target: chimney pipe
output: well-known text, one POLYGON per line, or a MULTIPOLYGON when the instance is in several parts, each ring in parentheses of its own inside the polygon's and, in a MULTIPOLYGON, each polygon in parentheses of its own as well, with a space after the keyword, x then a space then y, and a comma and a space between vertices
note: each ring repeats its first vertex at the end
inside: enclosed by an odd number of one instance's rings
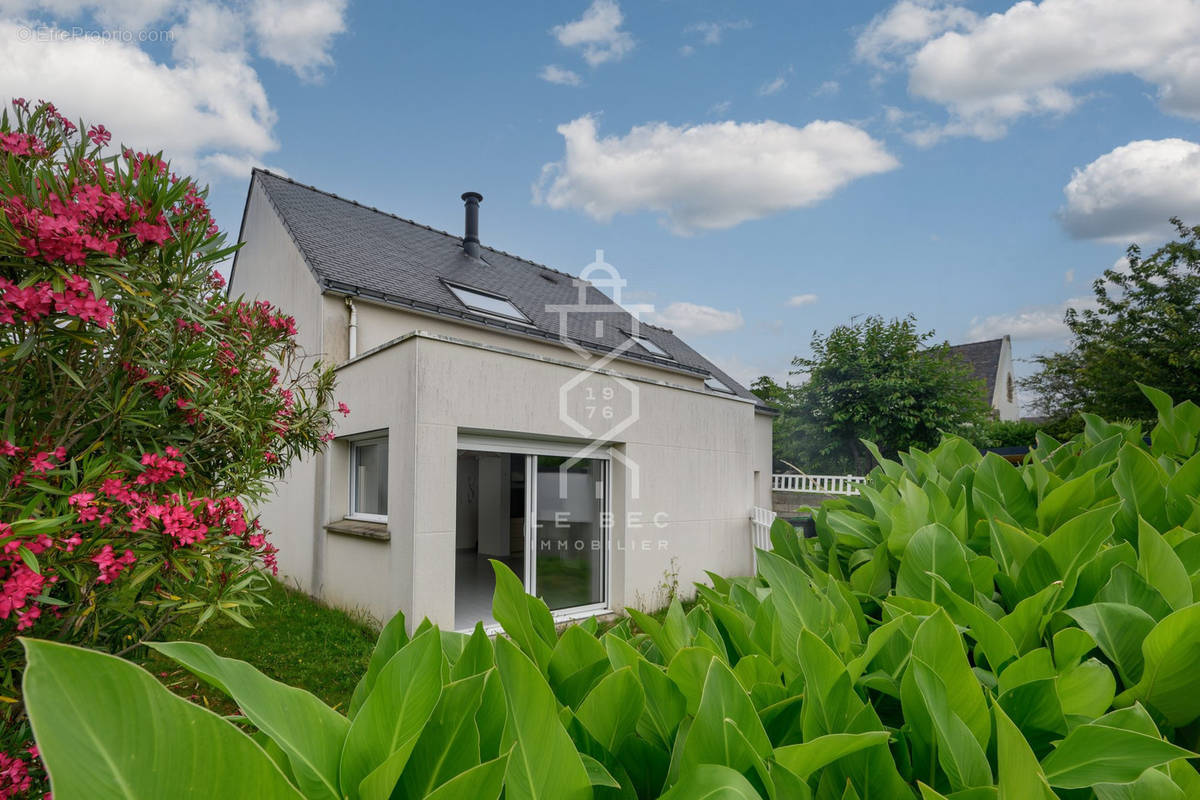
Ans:
POLYGON ((482 195, 476 192, 466 192, 460 196, 465 204, 465 233, 463 241, 463 248, 467 255, 476 258, 480 258, 479 221, 479 203, 483 200, 482 195))

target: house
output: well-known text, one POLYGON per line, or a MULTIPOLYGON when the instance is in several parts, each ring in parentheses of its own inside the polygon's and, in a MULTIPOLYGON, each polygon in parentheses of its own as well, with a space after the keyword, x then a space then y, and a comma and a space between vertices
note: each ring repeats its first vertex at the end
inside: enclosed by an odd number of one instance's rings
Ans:
POLYGON ((983 383, 985 399, 992 409, 997 419, 1011 421, 1020 420, 1020 409, 1013 374, 1010 336, 1006 335, 1001 338, 950 346, 950 352, 966 361, 971 368, 973 377, 983 383))
POLYGON ((754 506, 770 508, 772 410, 669 330, 643 323, 618 303, 623 280, 600 256, 579 278, 488 247, 479 242, 480 194, 466 193, 464 236, 442 232, 262 170, 253 171, 229 287, 232 295, 271 300, 296 318, 303 351, 336 364, 337 398, 350 406, 327 452, 293 465, 261 512, 264 525, 273 531, 281 573, 309 592, 342 607, 364 609, 383 620, 402 609, 412 623, 426 617, 448 630, 491 621, 492 558, 507 564, 561 619, 662 601, 663 582, 686 587, 709 571, 747 575, 752 569, 749 517, 754 506))

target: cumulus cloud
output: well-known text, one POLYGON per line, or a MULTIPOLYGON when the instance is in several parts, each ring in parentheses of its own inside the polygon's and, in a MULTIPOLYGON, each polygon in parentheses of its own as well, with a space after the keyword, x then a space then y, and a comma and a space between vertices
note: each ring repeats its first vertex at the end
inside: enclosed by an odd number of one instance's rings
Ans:
POLYGON ((819 300, 818 295, 811 293, 805 293, 792 296, 787 300, 787 305, 793 307, 799 307, 814 304, 819 300))
POLYGON ((653 324, 668 328, 678 333, 698 335, 731 332, 739 329, 745 324, 740 310, 724 311, 713 307, 687 302, 673 302, 660 311, 651 312, 646 315, 647 321, 653 324))
POLYGON ((1003 13, 977 17, 957 3, 932 0, 903 0, 871 22, 858 38, 855 50, 861 60, 876 64, 902 64, 908 68, 909 89, 912 95, 944 105, 951 114, 948 123, 925 130, 920 143, 929 144, 943 136, 968 135, 988 139, 1004 135, 1012 122, 1029 114, 1070 112, 1081 100, 1073 90, 1078 83, 1107 75, 1131 74, 1156 87, 1160 105, 1169 112, 1200 119, 1200 4, 1190 0, 1048 0, 1019 2, 1003 13))
POLYGON ((579 50, 586 63, 593 67, 606 62, 620 60, 634 49, 635 42, 631 34, 621 28, 624 18, 618 3, 613 0, 594 0, 580 19, 554 27, 551 32, 562 46, 579 50))
POLYGON ((539 73, 539 77, 546 82, 558 85, 573 86, 579 86, 583 83, 581 77, 574 71, 560 67, 556 65, 546 65, 539 73))
POLYGON ((814 121, 801 128, 774 121, 743 123, 730 121, 677 127, 661 122, 635 126, 627 135, 599 138, 596 118, 588 115, 557 127, 567 147, 563 160, 545 165, 534 189, 534 200, 558 209, 579 208, 596 220, 607 221, 618 213, 656 212, 673 232, 683 235, 706 229, 721 229, 783 211, 814 205, 853 180, 897 168, 899 163, 883 145, 858 127, 838 121, 814 121))
POLYGON ((693 23, 684 28, 685 35, 689 34, 697 35, 702 44, 712 46, 720 44, 723 40, 725 31, 749 29, 752 24, 746 19, 734 21, 706 21, 693 23))
POLYGON ((257 40, 258 51, 263 56, 291 69, 304 80, 315 81, 333 62, 330 50, 334 37, 346 30, 344 18, 347 0, 255 0, 250 11, 250 21, 257 40))
MULTIPOLYGON (((103 7, 58 1, 5 4, 16 17, 0 21, 0 95, 51 99, 69 116, 107 125, 122 143, 140 150, 163 150, 177 171, 195 173, 204 181, 228 174, 242 177, 279 146, 274 134, 276 116, 251 58, 250 48, 256 45, 269 57, 311 79, 328 62, 329 38, 316 35, 313 26, 279 20, 293 52, 279 53, 250 22, 258 7, 213 3, 119 3, 103 7), (170 28, 170 51, 153 56, 139 46, 139 36, 72 37, 71 26, 95 24, 125 25, 132 34, 151 24, 170 28), (44 32, 37 36, 20 35, 31 27, 44 32)), ((342 0, 327 0, 337 10, 337 21, 317 13, 330 31, 341 30, 342 0)), ((311 7, 325 3, 302 1, 294 6, 304 18, 312 17, 311 7)))
POLYGON ((1200 144, 1180 139, 1134 141, 1115 149, 1076 171, 1064 189, 1066 203, 1059 211, 1059 218, 1064 227, 1073 237, 1125 243, 1132 241, 1149 244, 1169 236, 1173 229, 1167 220, 1173 215, 1192 220, 1200 217, 1200 144))
POLYGON ((1001 313, 973 319, 968 334, 971 340, 990 339, 1010 335, 1014 341, 1062 341, 1068 338, 1069 330, 1063 321, 1067 308, 1084 309, 1097 307, 1093 296, 1071 297, 1059 304, 1046 304, 1029 306, 1013 312, 1001 313))

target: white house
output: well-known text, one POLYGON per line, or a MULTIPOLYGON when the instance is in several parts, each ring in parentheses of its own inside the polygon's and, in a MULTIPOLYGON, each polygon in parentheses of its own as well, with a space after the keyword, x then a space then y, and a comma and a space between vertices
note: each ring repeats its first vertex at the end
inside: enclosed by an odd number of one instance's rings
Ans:
POLYGON ((706 570, 743 575, 753 568, 748 519, 754 506, 770 507, 771 409, 668 330, 642 323, 617 303, 622 283, 609 266, 595 263, 581 279, 479 244, 479 194, 466 193, 466 235, 458 237, 256 169, 252 175, 230 287, 231 295, 268 299, 295 316, 305 352, 337 364, 338 398, 351 407, 327 453, 294 465, 260 512, 278 547, 281 573, 327 601, 387 618, 400 608, 413 623, 426 616, 445 628, 463 629, 490 618, 493 557, 509 565, 562 618, 654 602, 662 584, 676 574, 683 591, 706 570))
POLYGON ((1014 421, 1020 419, 1020 409, 1013 372, 1010 336, 1006 335, 1001 338, 950 346, 949 351, 965 360, 972 370, 972 376, 983 383, 984 398, 991 407, 996 419, 1014 421))

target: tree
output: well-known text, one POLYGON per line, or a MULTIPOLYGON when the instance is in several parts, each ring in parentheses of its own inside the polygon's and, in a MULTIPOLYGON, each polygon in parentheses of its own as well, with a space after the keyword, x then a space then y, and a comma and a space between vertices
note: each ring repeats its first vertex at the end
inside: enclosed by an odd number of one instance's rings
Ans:
MULTIPOLYGON (((22 660, 16 637, 22 634, 122 651, 161 630, 171 620, 184 617, 199 625, 216 613, 239 619, 267 586, 262 570, 273 566, 274 549, 251 509, 293 459, 321 448, 329 435, 333 371, 297 351, 293 318, 265 303, 226 298, 216 265, 232 253, 208 213, 204 190, 172 173, 160 154, 104 152, 111 136, 102 126, 78 127, 46 102, 33 108, 20 99, 0 116, 0 695, 19 697, 22 660)), ((3 705, 0 747, 19 736, 20 704, 3 705)))
POLYGON ((1187 227, 1177 218, 1171 218, 1179 236, 1143 259, 1137 244, 1127 249, 1127 267, 1110 268, 1094 282, 1095 308, 1068 309, 1064 318, 1072 336, 1070 350, 1036 357, 1041 370, 1022 384, 1036 395, 1035 406, 1041 414, 1060 419, 1084 410, 1111 419, 1152 420, 1156 411, 1136 384, 1155 386, 1179 400, 1200 401, 1200 227, 1187 227))
POLYGON ((911 447, 932 448, 944 433, 962 431, 987 419, 989 412, 980 383, 972 378, 968 364, 951 354, 946 343, 925 347, 933 332, 920 332, 913 316, 888 321, 876 316, 836 327, 827 335, 813 333, 811 358, 795 357, 793 374, 808 377, 804 383, 782 387, 766 378, 754 383, 764 401, 780 406, 781 413, 776 423, 776 456, 810 471, 864 474, 874 463, 861 440, 873 441, 886 456, 911 447))

